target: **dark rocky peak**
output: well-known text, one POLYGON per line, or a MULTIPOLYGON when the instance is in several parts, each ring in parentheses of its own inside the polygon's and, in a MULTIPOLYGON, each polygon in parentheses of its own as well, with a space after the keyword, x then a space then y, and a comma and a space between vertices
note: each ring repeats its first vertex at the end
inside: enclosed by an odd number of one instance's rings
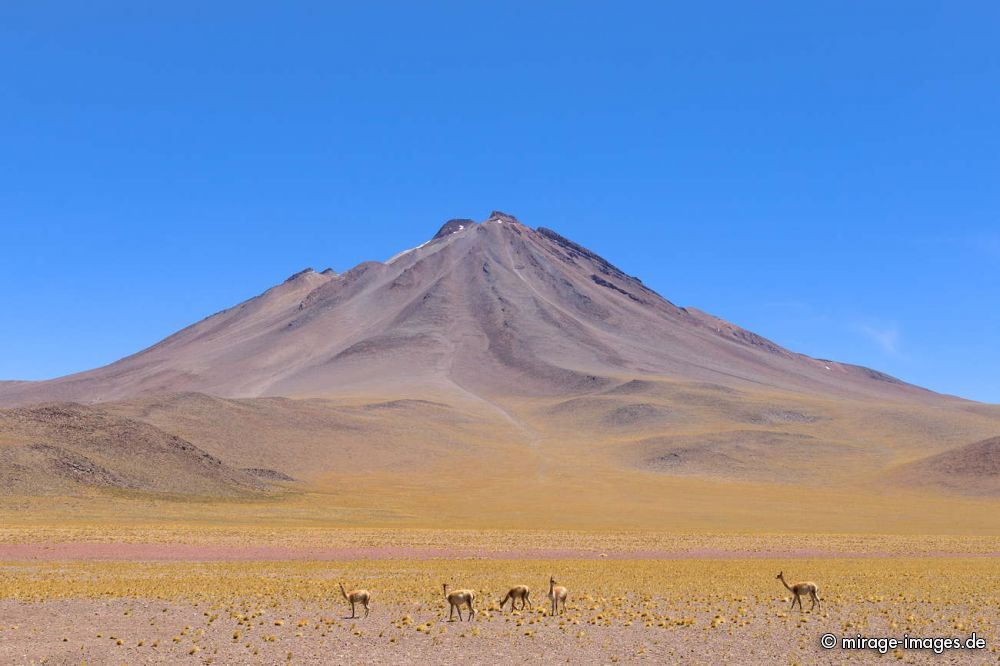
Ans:
POLYGON ((308 267, 288 277, 285 281, 287 283, 298 279, 304 276, 315 272, 312 267, 308 267))
POLYGON ((472 219, 456 218, 447 221, 431 239, 434 240, 456 233, 476 224, 472 219))
POLYGON ((334 276, 334 277, 338 275, 332 268, 329 267, 325 269, 319 274, 329 276, 334 276))
POLYGON ((492 222, 497 221, 501 222, 520 223, 518 219, 512 215, 507 214, 503 212, 494 210, 490 214, 486 222, 492 222))

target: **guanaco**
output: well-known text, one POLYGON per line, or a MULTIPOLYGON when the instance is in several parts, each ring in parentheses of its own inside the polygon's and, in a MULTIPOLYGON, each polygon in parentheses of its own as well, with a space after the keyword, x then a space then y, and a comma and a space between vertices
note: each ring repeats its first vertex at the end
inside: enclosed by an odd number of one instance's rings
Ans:
POLYGON ((562 612, 565 613, 565 603, 568 595, 568 591, 566 587, 556 585, 556 581, 553 576, 550 576, 550 587, 548 597, 551 601, 552 615, 558 614, 560 601, 562 605, 562 612))
POLYGON ((819 605, 819 600, 817 594, 818 587, 814 582, 810 581, 799 582, 789 585, 784 578, 783 572, 779 572, 776 579, 781 580, 782 583, 794 596, 790 610, 793 609, 797 601, 801 612, 803 609, 801 599, 801 595, 809 594, 812 600, 811 611, 819 605))
POLYGON ((525 609, 525 604, 530 610, 532 607, 530 600, 530 591, 529 587, 522 585, 516 585, 509 590, 499 605, 501 612, 508 599, 511 601, 511 610, 521 610, 525 609), (520 609, 516 605, 517 600, 521 601, 520 609))
POLYGON ((356 618, 355 608, 355 604, 361 603, 365 610, 364 618, 369 615, 369 604, 371 597, 370 591, 363 589, 359 589, 347 592, 342 583, 339 583, 340 589, 345 599, 350 603, 352 612, 351 619, 356 618))
POLYGON ((462 614, 462 605, 465 605, 469 611, 468 619, 471 620, 476 613, 473 605, 475 598, 475 592, 471 590, 461 589, 448 592, 448 584, 444 582, 443 587, 444 596, 450 605, 449 610, 449 621, 453 621, 453 611, 458 610, 459 621, 463 621, 462 614))

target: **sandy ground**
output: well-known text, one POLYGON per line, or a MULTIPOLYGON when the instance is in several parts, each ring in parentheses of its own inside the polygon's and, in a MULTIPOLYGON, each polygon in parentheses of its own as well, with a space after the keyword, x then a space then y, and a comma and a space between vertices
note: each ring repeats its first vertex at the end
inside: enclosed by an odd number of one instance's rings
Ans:
MULTIPOLYGON (((68 561, 83 560, 106 561, 199 561, 214 562, 237 561, 344 561, 422 559, 559 560, 603 560, 744 559, 748 557, 766 559, 785 558, 874 558, 895 557, 895 553, 874 551, 864 552, 842 552, 817 549, 765 550, 748 553, 744 551, 703 548, 680 550, 643 549, 623 551, 609 549, 605 552, 581 549, 553 548, 526 548, 515 550, 496 550, 491 548, 423 547, 392 546, 378 547, 333 547, 233 546, 174 543, 0 543, 0 561, 68 561)), ((999 558, 1000 553, 956 553, 945 551, 928 551, 922 555, 932 557, 968 557, 999 558)))
MULTIPOLYGON (((713 607, 685 616, 684 623, 649 627, 642 621, 579 622, 579 610, 571 607, 564 619, 537 614, 483 613, 473 622, 447 622, 444 605, 376 606, 368 619, 345 620, 344 607, 300 603, 270 607, 209 608, 202 604, 115 599, 111 600, 63 600, 40 603, 0 602, 4 626, 0 632, 0 662, 7 664, 211 664, 359 664, 494 663, 504 661, 589 664, 624 663, 758 664, 841 663, 845 660, 884 663, 898 660, 891 652, 884 658, 872 651, 847 653, 818 647, 823 632, 843 634, 842 618, 852 610, 841 606, 827 616, 794 612, 772 624, 750 613, 742 626, 731 622, 714 629, 711 622, 721 613, 713 607)), ((939 656, 929 652, 905 652, 898 658, 904 663, 998 663, 997 653, 986 650, 956 650, 939 656)), ((943 620, 941 624, 921 627, 921 635, 962 635, 943 620)), ((902 634, 901 630, 874 626, 866 631, 890 635, 902 634)), ((769 608, 765 614, 777 616, 779 608, 769 608)), ((994 650, 996 634, 988 637, 994 650)))

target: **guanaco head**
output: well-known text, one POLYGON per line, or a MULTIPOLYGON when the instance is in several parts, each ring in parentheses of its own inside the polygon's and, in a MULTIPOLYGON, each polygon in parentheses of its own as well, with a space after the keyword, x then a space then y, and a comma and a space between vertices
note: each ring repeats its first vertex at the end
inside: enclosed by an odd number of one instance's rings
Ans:
POLYGON ((444 595, 447 596, 448 583, 443 583, 442 586, 444 595))
POLYGON ((550 583, 551 585, 555 585, 557 582, 554 577, 555 576, 550 576, 550 583))
POLYGON ((776 577, 776 579, 783 579, 783 572, 779 572, 779 573, 776 577))

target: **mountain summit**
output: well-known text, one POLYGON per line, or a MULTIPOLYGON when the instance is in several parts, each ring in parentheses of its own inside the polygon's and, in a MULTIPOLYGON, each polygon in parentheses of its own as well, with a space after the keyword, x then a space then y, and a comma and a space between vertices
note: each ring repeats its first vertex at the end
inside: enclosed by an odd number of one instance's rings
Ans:
POLYGON ((161 392, 197 391, 228 397, 345 395, 358 392, 416 394, 428 391, 469 393, 482 397, 502 395, 555 395, 602 390, 626 378, 667 377, 729 386, 848 396, 912 399, 934 395, 872 370, 795 354, 760 336, 695 309, 676 306, 594 252, 547 228, 530 229, 513 216, 494 210, 484 222, 450 219, 426 242, 385 262, 369 261, 343 272, 304 270, 258 296, 205 319, 140 352, 102 368, 49 381, 0 384, 0 404, 14 404, 54 400, 97 402, 161 392))

